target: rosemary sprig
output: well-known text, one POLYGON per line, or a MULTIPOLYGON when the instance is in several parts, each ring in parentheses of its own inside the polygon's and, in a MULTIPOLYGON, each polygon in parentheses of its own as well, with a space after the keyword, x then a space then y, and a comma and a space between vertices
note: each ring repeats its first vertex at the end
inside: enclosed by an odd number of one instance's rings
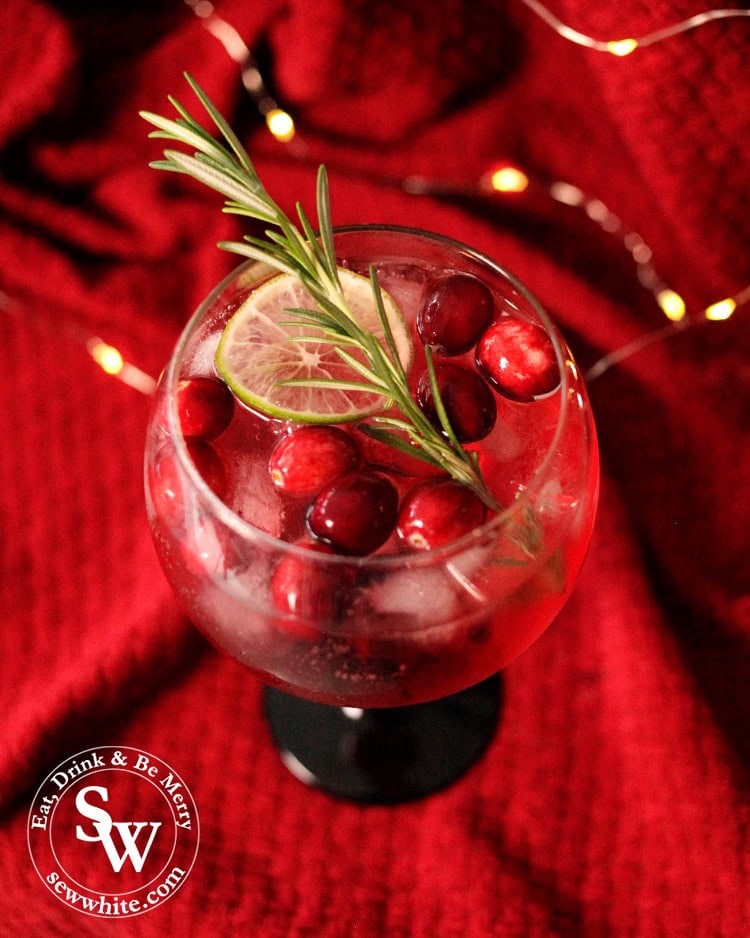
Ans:
POLYGON ((371 288, 385 338, 385 344, 359 326, 349 308, 340 283, 334 245, 327 174, 323 165, 319 168, 316 193, 317 235, 301 204, 297 203, 298 227, 273 200, 262 183, 246 150, 222 115, 194 79, 186 74, 188 83, 226 143, 219 142, 201 126, 179 102, 170 96, 169 100, 179 116, 173 120, 144 110, 140 115, 157 129, 149 135, 193 148, 193 155, 170 149, 164 150, 163 159, 151 163, 152 168, 186 174, 225 196, 224 212, 258 220, 270 226, 264 233, 265 239, 245 234, 242 241, 220 241, 219 248, 265 263, 278 271, 297 276, 317 304, 319 309, 289 309, 297 324, 306 324, 314 331, 308 336, 295 336, 294 342, 328 341, 358 377, 347 384, 327 379, 304 379, 282 383, 364 390, 382 395, 386 403, 382 413, 359 425, 362 433, 438 467, 473 490, 493 509, 498 507, 481 474, 475 453, 465 450, 456 437, 442 403, 430 353, 426 350, 433 395, 442 430, 435 428, 416 403, 409 387, 408 376, 398 354, 375 271, 370 269, 371 288), (391 403, 399 410, 396 416, 390 408, 391 403))

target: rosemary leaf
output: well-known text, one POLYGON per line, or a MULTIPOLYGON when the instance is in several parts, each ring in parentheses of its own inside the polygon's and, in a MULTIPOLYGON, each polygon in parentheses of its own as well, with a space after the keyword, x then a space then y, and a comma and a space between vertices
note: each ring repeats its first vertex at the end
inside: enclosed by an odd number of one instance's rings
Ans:
POLYGON ((218 243, 218 247, 231 252, 268 265, 281 272, 296 275, 297 271, 293 266, 285 263, 279 256, 254 248, 252 245, 240 242, 223 241, 218 243))
POLYGON ((432 457, 423 449, 396 433, 372 424, 358 424, 358 429, 369 437, 375 440, 438 468, 442 468, 441 463, 432 457))
POLYGON ((252 163, 246 151, 230 126, 200 86, 186 71, 185 78, 200 101, 207 113, 231 148, 249 178, 258 180, 252 163))
POLYGON ((331 215, 329 189, 326 167, 322 166, 318 169, 316 202, 321 239, 327 260, 329 273, 338 285, 339 284, 335 251, 332 233, 333 229, 331 215))
MULTIPOLYGON (((331 214, 329 185, 325 167, 319 167, 316 192, 318 235, 301 205, 297 205, 298 224, 292 221, 268 194, 240 140, 197 82, 186 73, 188 83, 225 143, 215 140, 177 100, 168 98, 179 116, 174 120, 144 111, 140 115, 155 128, 149 136, 178 143, 194 150, 193 155, 170 149, 164 150, 164 159, 150 163, 154 168, 187 175, 225 196, 224 212, 257 220, 269 226, 264 239, 245 234, 243 241, 221 241, 219 247, 299 278, 318 308, 289 308, 293 323, 315 331, 289 337, 298 343, 318 342, 333 345, 342 361, 361 379, 290 378, 280 381, 279 385, 361 391, 382 396, 385 410, 394 407, 399 415, 383 412, 358 425, 362 433, 442 469, 457 480, 471 487, 492 509, 498 507, 481 474, 476 454, 464 450, 453 431, 440 395, 430 350, 425 351, 440 429, 433 426, 412 397, 408 376, 398 351, 374 268, 369 271, 372 294, 384 338, 383 343, 360 326, 348 305, 339 280, 331 214)), ((533 535, 527 522, 522 536, 533 535)))

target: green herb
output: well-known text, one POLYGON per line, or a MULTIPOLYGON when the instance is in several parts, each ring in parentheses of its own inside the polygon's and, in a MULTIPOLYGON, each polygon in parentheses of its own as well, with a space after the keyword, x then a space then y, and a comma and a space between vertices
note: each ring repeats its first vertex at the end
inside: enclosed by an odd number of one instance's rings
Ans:
MULTIPOLYGON (((149 112, 141 112, 142 117, 157 128, 150 135, 194 148, 194 156, 176 150, 164 150, 164 159, 152 162, 151 167, 188 175, 225 196, 224 212, 257 220, 269 225, 264 239, 245 234, 242 242, 229 241, 218 244, 223 249, 267 264, 279 271, 297 276, 320 308, 316 310, 298 309, 289 310, 296 320, 315 328, 317 341, 321 332, 361 379, 360 388, 379 394, 398 409, 398 415, 384 412, 359 425, 363 433, 440 468, 475 491, 491 509, 498 507, 479 470, 476 453, 466 451, 457 439, 441 401, 429 348, 426 353, 434 401, 442 430, 435 428, 412 397, 406 372, 396 350, 375 272, 370 269, 370 282, 385 337, 385 344, 359 326, 350 312, 340 284, 334 246, 326 168, 319 167, 316 200, 318 235, 299 202, 296 207, 300 226, 291 221, 265 190, 248 154, 229 125, 197 83, 187 74, 188 82, 226 143, 217 142, 174 97, 168 99, 180 116, 174 120, 149 112), (363 360, 352 354, 352 349, 360 353, 363 360)), ((294 341, 305 342, 306 336, 296 336, 294 341)), ((304 381, 282 383, 313 384, 304 381)))

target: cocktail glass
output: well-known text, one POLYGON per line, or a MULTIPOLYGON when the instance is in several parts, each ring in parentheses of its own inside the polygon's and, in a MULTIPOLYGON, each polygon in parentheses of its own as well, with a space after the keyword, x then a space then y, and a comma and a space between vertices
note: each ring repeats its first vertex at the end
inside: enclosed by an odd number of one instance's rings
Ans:
MULTIPOLYGON (((237 403, 230 427, 210 442, 185 438, 176 401, 181 379, 214 374, 214 352, 223 326, 253 289, 272 273, 260 263, 246 262, 221 283, 198 308, 180 338, 156 394, 146 447, 146 498, 154 542, 167 578, 195 626, 214 644, 264 680, 266 717, 282 760, 297 777, 336 796, 372 803, 404 802, 446 786, 476 762, 493 737, 501 707, 500 671, 542 634, 568 598, 590 541, 598 490, 598 455, 594 425, 584 386, 564 340, 542 307, 516 278, 477 251, 441 236, 404 228, 371 226, 336 230, 336 253, 341 265, 366 273, 371 264, 414 330, 415 310, 427 285, 439 272, 456 271, 477 275, 494 292, 496 312, 540 325, 551 339, 561 380, 554 390, 528 403, 498 396, 497 426, 490 439, 473 444, 487 481, 503 507, 478 528, 447 545, 430 550, 406 551, 390 542, 372 555, 350 556, 304 549, 304 507, 276 492, 268 479, 268 448, 291 430, 287 423, 263 418, 237 403), (291 569, 307 595, 327 600, 307 602, 303 615, 278 606, 272 585, 282 564, 291 569)), ((361 435, 364 458, 395 480, 402 494, 433 471, 422 463, 361 435)))

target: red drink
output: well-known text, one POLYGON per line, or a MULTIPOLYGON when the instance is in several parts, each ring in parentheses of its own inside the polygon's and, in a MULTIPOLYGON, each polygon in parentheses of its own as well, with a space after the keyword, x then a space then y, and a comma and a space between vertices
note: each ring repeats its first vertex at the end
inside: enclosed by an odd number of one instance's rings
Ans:
POLYGON ((227 411, 220 399, 186 413, 179 403, 180 380, 216 376, 214 354, 223 328, 244 299, 270 273, 256 264, 246 265, 224 282, 199 309, 181 339, 157 393, 147 449, 147 500, 155 543, 167 577, 195 623, 212 642, 274 685, 302 697, 340 706, 390 707, 440 698, 482 681, 520 654, 547 627, 568 597, 591 536, 598 482, 598 458, 592 418, 583 385, 568 350, 551 322, 522 286, 486 258, 445 239, 398 229, 362 228, 336 235, 337 258, 342 265, 365 274, 371 265, 408 324, 415 345, 409 380, 426 414, 431 408, 423 339, 433 346, 443 401, 453 409, 451 423, 468 439, 496 504, 488 508, 454 490, 437 492, 438 469, 367 436, 356 423, 338 425, 348 443, 324 451, 324 435, 300 444, 291 460, 278 447, 298 430, 292 422, 264 416, 236 402, 227 411), (494 369, 495 344, 508 324, 551 338, 552 365, 537 387, 494 369), (369 522, 343 522, 340 538, 329 502, 321 506, 318 474, 331 462, 337 486, 354 471, 358 483, 338 499, 358 504, 360 519, 385 485, 399 523, 383 522, 382 537, 369 522), (491 305, 463 296, 466 284, 450 279, 468 273, 490 291, 491 305), (453 304, 463 317, 469 307, 479 322, 442 321, 453 304), (469 526, 446 527, 447 516, 475 519, 469 526), (370 535, 376 538, 360 552, 357 539, 370 535), (445 530, 457 536, 444 544, 438 535, 445 530))

